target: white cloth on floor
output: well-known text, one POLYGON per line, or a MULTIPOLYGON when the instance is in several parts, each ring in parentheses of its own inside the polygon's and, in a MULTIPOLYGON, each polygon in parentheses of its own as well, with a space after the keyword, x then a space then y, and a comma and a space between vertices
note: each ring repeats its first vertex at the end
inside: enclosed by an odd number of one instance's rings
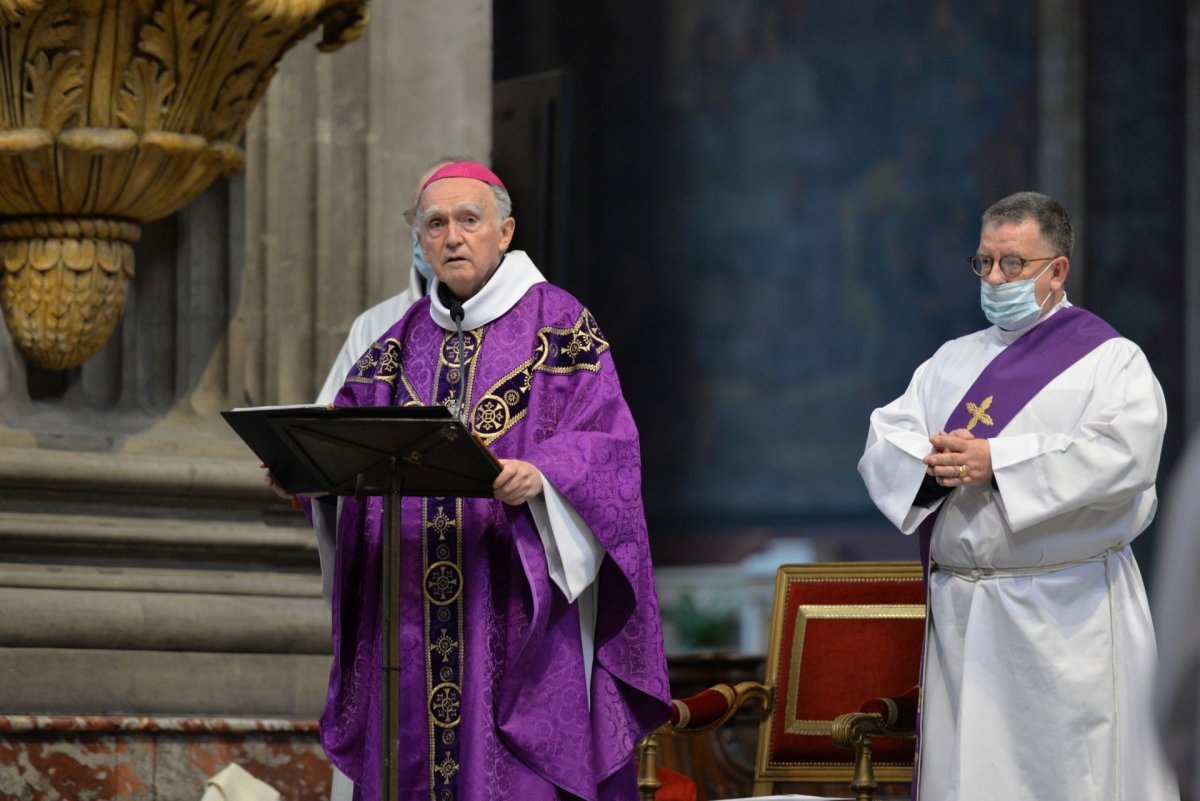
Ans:
POLYGON ((280 801, 281 797, 280 793, 267 783, 255 777, 236 763, 231 763, 215 775, 206 781, 206 786, 201 801, 280 801))

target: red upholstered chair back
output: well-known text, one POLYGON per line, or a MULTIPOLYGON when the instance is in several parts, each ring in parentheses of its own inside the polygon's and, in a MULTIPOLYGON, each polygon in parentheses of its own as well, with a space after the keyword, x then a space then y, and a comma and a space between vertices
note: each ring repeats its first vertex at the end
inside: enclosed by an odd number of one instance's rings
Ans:
MULTIPOLYGON (((919 562, 860 562, 783 566, 778 570, 766 680, 775 689, 770 713, 760 728, 755 775, 755 793, 761 794, 780 782, 848 782, 852 774, 854 751, 836 746, 831 737, 833 720, 841 714, 856 711, 870 698, 899 696, 917 684, 924 628, 925 590, 919 562)), ((911 738, 873 738, 875 774, 883 782, 911 782, 914 742, 911 738)))

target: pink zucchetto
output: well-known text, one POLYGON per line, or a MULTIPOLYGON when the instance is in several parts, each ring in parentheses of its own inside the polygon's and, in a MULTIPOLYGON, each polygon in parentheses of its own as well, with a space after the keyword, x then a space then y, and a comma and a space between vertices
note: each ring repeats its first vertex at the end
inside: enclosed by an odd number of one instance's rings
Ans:
POLYGON ((470 178, 506 189, 503 183, 495 173, 485 166, 477 162, 469 161, 448 163, 436 170, 422 186, 422 190, 434 182, 445 178, 470 178))

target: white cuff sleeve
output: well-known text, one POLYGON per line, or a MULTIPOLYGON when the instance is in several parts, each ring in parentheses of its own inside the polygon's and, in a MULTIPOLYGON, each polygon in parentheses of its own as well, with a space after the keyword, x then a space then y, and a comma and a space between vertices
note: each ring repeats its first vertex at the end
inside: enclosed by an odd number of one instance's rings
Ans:
POLYGON ((311 500, 312 523, 316 532, 319 559, 322 583, 322 596, 327 606, 331 606, 335 571, 336 531, 343 498, 338 497, 336 511, 327 507, 331 505, 316 499, 311 500))
POLYGON ((531 499, 528 503, 546 553, 550 578, 570 602, 574 602, 596 579, 600 565, 606 553, 586 523, 565 497, 542 475, 543 494, 531 499))

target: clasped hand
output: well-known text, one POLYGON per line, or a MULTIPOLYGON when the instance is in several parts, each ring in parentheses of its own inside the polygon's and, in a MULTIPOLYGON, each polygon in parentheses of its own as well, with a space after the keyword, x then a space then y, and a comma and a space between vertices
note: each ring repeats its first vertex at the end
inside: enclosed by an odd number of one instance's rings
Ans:
POLYGON ((927 474, 936 478, 939 485, 947 487, 970 485, 988 485, 993 477, 989 440, 976 438, 965 428, 948 433, 943 432, 929 438, 935 450, 923 459, 927 467, 927 474))

